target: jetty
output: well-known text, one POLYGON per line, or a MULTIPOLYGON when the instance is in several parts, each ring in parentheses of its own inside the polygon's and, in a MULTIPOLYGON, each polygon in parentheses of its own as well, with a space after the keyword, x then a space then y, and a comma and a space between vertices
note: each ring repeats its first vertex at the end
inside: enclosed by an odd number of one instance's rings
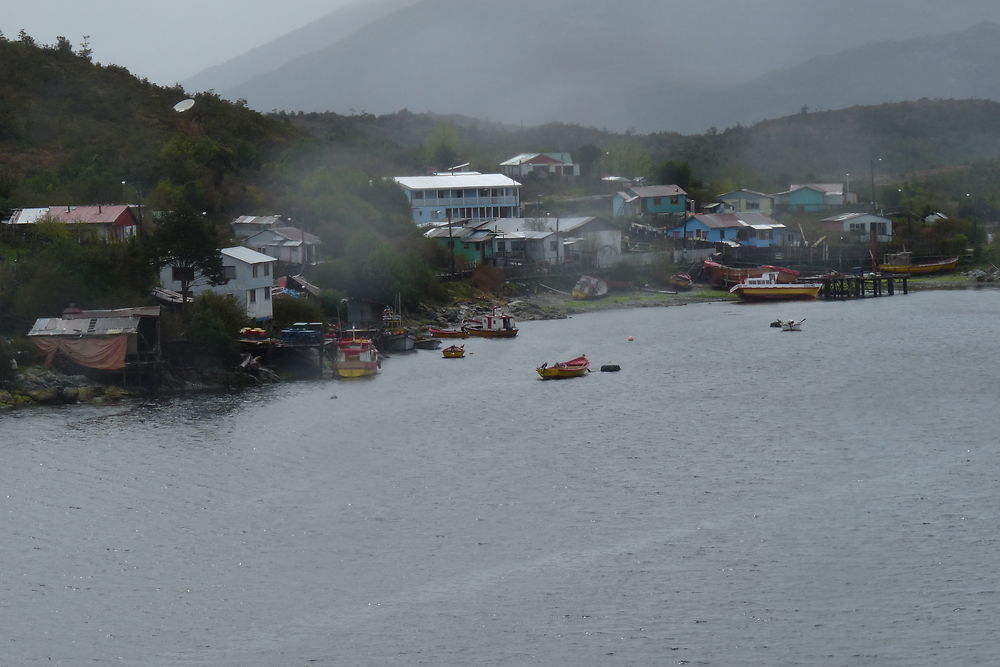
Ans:
POLYGON ((896 274, 861 274, 857 275, 845 275, 829 276, 812 279, 817 282, 822 282, 823 286, 819 293, 820 298, 829 299, 847 299, 888 296, 894 295, 898 291, 904 294, 908 294, 908 276, 896 274))

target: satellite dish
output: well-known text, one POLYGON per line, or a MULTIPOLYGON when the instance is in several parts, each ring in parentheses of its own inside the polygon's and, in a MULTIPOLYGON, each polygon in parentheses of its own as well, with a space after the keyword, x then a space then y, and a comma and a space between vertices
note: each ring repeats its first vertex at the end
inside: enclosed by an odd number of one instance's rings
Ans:
POLYGON ((195 100, 190 98, 181 101, 174 105, 173 110, 180 113, 184 112, 192 108, 195 104, 195 100))

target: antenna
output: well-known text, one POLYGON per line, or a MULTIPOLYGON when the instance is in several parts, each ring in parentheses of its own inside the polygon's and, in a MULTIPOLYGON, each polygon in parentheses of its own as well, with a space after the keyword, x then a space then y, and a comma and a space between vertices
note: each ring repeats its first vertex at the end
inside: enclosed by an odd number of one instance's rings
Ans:
POLYGON ((449 168, 448 171, 451 172, 467 167, 471 164, 467 162, 467 163, 460 164, 449 168))
POLYGON ((179 102, 173 106, 173 110, 179 113, 182 113, 192 108, 195 104, 195 100, 189 98, 183 100, 179 102))

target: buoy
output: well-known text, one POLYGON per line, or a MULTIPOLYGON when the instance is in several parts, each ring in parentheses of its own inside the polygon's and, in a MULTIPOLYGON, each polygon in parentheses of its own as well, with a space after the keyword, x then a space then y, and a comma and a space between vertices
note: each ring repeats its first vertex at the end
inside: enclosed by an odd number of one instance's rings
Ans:
POLYGON ((617 364, 607 364, 601 366, 600 370, 603 372, 615 372, 620 371, 620 366, 617 364))
POLYGON ((630 335, 630 336, 627 337, 627 341, 631 342, 634 341, 634 337, 630 335))

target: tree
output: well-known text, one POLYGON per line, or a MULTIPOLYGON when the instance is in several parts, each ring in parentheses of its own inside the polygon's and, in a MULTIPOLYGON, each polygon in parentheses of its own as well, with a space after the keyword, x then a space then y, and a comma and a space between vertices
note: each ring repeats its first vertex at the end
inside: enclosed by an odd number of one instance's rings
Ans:
POLYGON ((221 240, 219 232, 204 216, 190 210, 170 212, 160 220, 148 238, 148 255, 152 263, 159 268, 166 266, 172 267, 174 279, 181 282, 182 303, 186 304, 192 281, 200 275, 213 285, 222 284, 225 280, 220 251, 221 240))

